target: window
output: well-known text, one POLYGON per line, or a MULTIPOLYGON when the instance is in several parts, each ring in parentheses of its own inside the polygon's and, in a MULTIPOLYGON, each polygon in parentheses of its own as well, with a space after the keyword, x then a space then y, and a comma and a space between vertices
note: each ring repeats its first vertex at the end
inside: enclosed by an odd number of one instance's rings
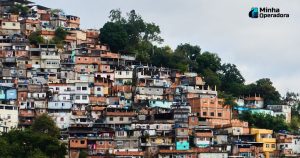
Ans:
POLYGON ((56 90, 59 90, 59 87, 56 87, 56 90))
POLYGON ((77 87, 77 90, 81 90, 81 87, 77 87))
POLYGON ((112 121, 113 121, 113 117, 110 117, 109 120, 112 121))
POLYGON ((218 117, 222 117, 222 113, 218 113, 218 117))
POLYGON ((82 87, 82 90, 87 90, 87 87, 82 87))
POLYGON ((76 100, 79 100, 80 98, 80 96, 76 96, 76 100))
POLYGON ((207 114, 207 112, 203 112, 203 116, 206 116, 207 114))
POLYGON ((120 71, 118 71, 118 75, 121 75, 123 73, 120 71))
POLYGON ((193 117, 190 119, 194 122, 195 121, 195 117, 193 117))
POLYGON ((16 23, 13 23, 13 26, 16 26, 16 23))
POLYGON ((275 148, 275 144, 270 145, 273 147, 271 148, 275 148))
POLYGON ((80 144, 85 144, 85 142, 86 141, 82 140, 81 139, 80 144))
POLYGON ((129 71, 126 71, 126 75, 129 75, 129 71))
POLYGON ((2 23, 2 24, 4 27, 6 23, 2 23))
POLYGON ((62 117, 61 116, 60 121, 64 121, 64 118, 62 117))
POLYGON ((266 144, 266 148, 269 148, 269 144, 266 144))
POLYGON ((99 87, 98 86, 97 91, 101 91, 101 88, 99 87))
POLYGON ((82 96, 82 100, 87 100, 87 96, 82 96))
POLYGON ((123 121, 124 119, 125 118, 121 117, 120 116, 119 121, 123 121))
POLYGON ((210 116, 214 116, 214 112, 212 112, 211 111, 210 116))
POLYGON ((117 136, 125 136, 125 132, 123 131, 117 131, 117 136))

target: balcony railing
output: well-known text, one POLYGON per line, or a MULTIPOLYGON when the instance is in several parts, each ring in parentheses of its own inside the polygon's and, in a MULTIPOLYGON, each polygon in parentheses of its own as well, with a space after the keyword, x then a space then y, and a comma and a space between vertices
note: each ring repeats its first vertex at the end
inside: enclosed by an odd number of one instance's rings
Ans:
POLYGON ((3 63, 16 63, 16 58, 14 57, 7 57, 3 59, 3 63))

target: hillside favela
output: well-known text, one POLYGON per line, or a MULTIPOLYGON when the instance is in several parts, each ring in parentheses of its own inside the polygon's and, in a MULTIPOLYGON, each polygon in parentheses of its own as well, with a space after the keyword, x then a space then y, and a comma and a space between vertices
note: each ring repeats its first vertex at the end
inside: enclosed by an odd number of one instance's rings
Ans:
POLYGON ((242 73, 234 63, 226 63, 215 53, 204 51, 197 45, 183 43, 174 48, 162 45, 163 39, 159 25, 144 19, 143 15, 134 10, 124 10, 112 8, 111 12, 106 12, 107 21, 96 29, 81 29, 82 19, 77 15, 70 15, 62 9, 51 8, 25 0, 0 0, 0 158, 7 158, 267 158, 300 157, 300 128, 299 98, 297 93, 291 91, 281 94, 274 85, 271 78, 261 78, 252 83, 246 83, 242 73))

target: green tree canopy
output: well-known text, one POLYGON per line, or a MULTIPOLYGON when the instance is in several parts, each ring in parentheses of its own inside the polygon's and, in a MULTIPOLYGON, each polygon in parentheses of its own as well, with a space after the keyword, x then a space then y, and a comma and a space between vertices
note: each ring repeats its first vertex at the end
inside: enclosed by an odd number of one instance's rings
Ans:
POLYGON ((23 131, 13 130, 0 136, 0 152, 0 157, 11 158, 33 158, 31 157, 42 158, 50 157, 57 158, 64 158, 67 153, 66 149, 67 151, 66 144, 62 143, 60 143, 58 139, 47 134, 34 132, 31 129, 23 131))
POLYGON ((222 83, 220 88, 221 88, 222 91, 227 91, 225 92, 233 94, 233 96, 238 97, 242 94, 243 94, 244 88, 244 84, 245 80, 243 76, 242 76, 240 72, 234 64, 233 64, 226 63, 221 66, 221 73, 220 71, 221 81, 222 83))
MULTIPOLYGON (((158 26, 153 23, 148 23, 144 21, 142 17, 133 10, 128 13, 126 18, 122 16, 122 13, 120 9, 110 10, 110 16, 109 14, 110 21, 104 24, 104 25, 100 30, 101 34, 99 39, 101 43, 109 45, 112 51, 116 52, 121 51, 134 53, 140 56, 146 55, 149 56, 151 55, 151 51, 153 46, 153 42, 161 43, 164 40, 160 36, 160 30, 159 26, 158 26), (137 54, 143 47, 144 49, 147 45, 147 51, 142 52, 139 54, 137 54)), ((149 59, 149 57, 146 58, 149 59)))
POLYGON ((43 38, 40 34, 40 31, 35 31, 37 32, 32 32, 29 36, 28 38, 31 45, 35 45, 36 47, 40 44, 44 43, 44 39, 43 38))
POLYGON ((198 72, 202 74, 205 69, 209 69, 214 72, 216 72, 220 70, 221 68, 221 59, 217 54, 208 52, 203 52, 205 53, 200 54, 197 58, 196 60, 198 64, 198 72))
POLYGON ((118 23, 108 22, 104 24, 104 25, 100 30, 100 39, 101 43, 109 44, 110 48, 113 52, 123 51, 128 44, 128 35, 122 24, 118 23))
POLYGON ((33 132, 44 133, 53 137, 58 137, 60 134, 59 128, 58 128, 53 120, 46 114, 42 114, 44 115, 39 116, 33 123, 31 127, 31 128, 33 132))
POLYGON ((247 85, 245 89, 245 94, 250 94, 254 95, 256 92, 256 94, 260 94, 264 99, 265 106, 266 105, 278 104, 282 103, 281 100, 281 96, 280 94, 273 85, 273 84, 269 78, 264 78, 256 81, 255 83, 247 85))
POLYGON ((10 8, 9 12, 15 14, 19 14, 19 15, 24 17, 25 16, 28 14, 29 8, 26 6, 24 6, 20 4, 16 4, 14 5, 10 8))
POLYGON ((277 116, 275 117, 268 114, 258 113, 252 114, 251 112, 245 111, 247 112, 243 112, 240 116, 239 114, 239 119, 243 120, 248 122, 251 127, 262 128, 274 130, 276 132, 278 132, 280 130, 288 130, 289 128, 287 124, 286 124, 283 116, 277 116))

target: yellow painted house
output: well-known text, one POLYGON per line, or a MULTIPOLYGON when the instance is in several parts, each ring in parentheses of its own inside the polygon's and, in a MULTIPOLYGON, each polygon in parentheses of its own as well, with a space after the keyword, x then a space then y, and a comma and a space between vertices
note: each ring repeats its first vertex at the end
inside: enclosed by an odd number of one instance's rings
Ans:
POLYGON ((276 139, 272 137, 273 131, 273 130, 264 129, 252 128, 251 127, 250 133, 255 136, 256 143, 257 142, 263 143, 263 151, 265 154, 266 158, 269 158, 270 156, 270 152, 274 152, 276 149, 276 139))
POLYGON ((158 136, 153 136, 155 137, 150 136, 147 140, 148 145, 149 144, 156 145, 171 145, 173 143, 172 138, 173 137, 158 136))

